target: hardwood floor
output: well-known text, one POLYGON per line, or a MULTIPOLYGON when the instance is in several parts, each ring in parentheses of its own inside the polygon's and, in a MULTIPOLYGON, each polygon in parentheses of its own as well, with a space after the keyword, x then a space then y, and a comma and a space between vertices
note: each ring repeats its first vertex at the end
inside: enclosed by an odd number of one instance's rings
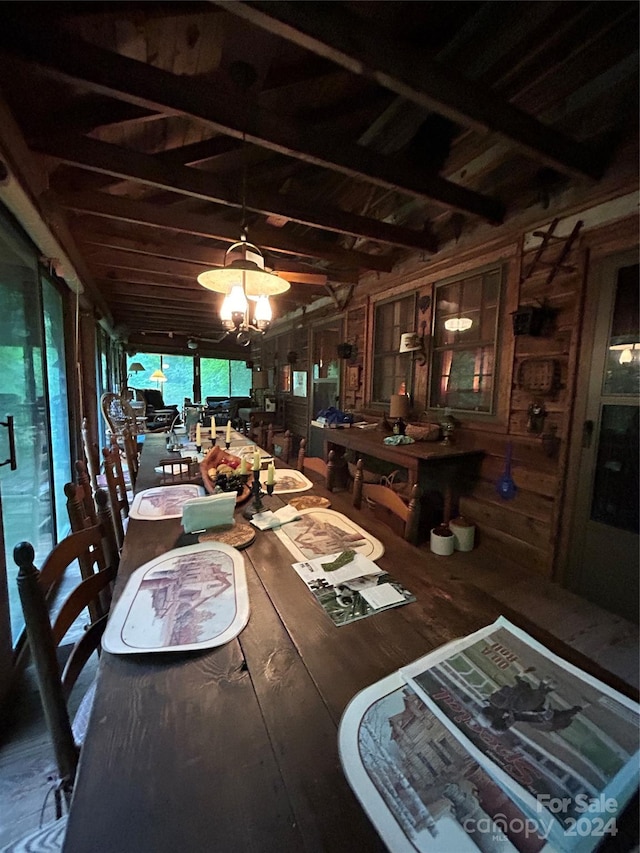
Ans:
MULTIPOLYGON (((436 557, 425 548, 425 565, 432 564, 458 578, 462 577, 590 657, 634 687, 639 687, 639 634, 637 626, 541 579, 529 575, 479 547, 468 553, 456 553, 450 557, 436 557)), ((38 827, 44 806, 44 821, 52 819, 54 812, 52 795, 47 795, 51 784, 47 779, 48 770, 54 766, 53 755, 46 730, 33 673, 29 667, 17 684, 1 729, 0 756, 0 847, 38 827)), ((82 674, 85 689, 95 671, 95 662, 82 674)), ((76 693, 81 695, 83 684, 76 693)))

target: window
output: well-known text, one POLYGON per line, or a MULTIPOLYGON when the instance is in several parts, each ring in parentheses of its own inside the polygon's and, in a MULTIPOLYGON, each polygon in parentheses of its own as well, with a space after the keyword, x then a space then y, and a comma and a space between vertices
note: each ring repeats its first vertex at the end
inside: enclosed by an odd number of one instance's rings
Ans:
POLYGON ((429 406, 433 408, 447 407, 453 410, 493 414, 494 406, 496 344, 502 272, 501 268, 494 268, 466 278, 436 286, 433 340, 433 355, 429 406))
POLYGON ((410 382, 411 360, 407 353, 399 354, 401 334, 413 330, 415 323, 415 295, 413 294, 395 300, 378 303, 375 308, 374 324, 373 373, 372 402, 384 403, 389 402, 391 395, 409 390, 410 382))

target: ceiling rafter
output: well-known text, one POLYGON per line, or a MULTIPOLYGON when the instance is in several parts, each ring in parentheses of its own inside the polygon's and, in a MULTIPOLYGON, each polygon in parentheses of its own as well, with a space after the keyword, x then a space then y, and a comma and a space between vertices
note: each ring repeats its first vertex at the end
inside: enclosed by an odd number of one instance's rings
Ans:
MULTIPOLYGON (((239 236, 238 227, 216 216, 177 211, 103 193, 86 192, 61 196, 58 200, 61 207, 83 214, 89 214, 127 222, 144 224, 231 243, 236 242, 239 236)), ((316 241, 289 237, 277 228, 257 224, 250 227, 250 238, 263 249, 282 253, 321 259, 352 270, 358 267, 387 272, 393 268, 392 258, 343 249, 338 246, 325 246, 316 241)))
POLYGON ((211 0, 214 4, 268 31, 338 64, 352 72, 375 80, 378 84, 427 109, 435 111, 455 122, 484 133, 493 132, 509 139, 512 144, 529 156, 566 174, 598 180, 605 166, 599 155, 586 145, 574 141, 539 122, 535 117, 500 99, 490 90, 453 72, 409 44, 392 41, 376 28, 369 26, 359 17, 356 21, 336 3, 310 4, 281 0, 277 3, 255 0, 211 0))
POLYGON ((0 33, 0 44, 7 53, 31 60, 56 75, 99 92, 151 110, 177 112, 208 125, 217 131, 306 162, 427 200, 498 223, 502 221, 504 210, 500 202, 450 182, 437 175, 379 155, 351 142, 323 137, 288 118, 258 109, 253 110, 248 129, 246 110, 238 101, 236 93, 217 86, 215 98, 205 97, 177 75, 83 42, 58 29, 41 31, 28 25, 8 9, 0 33))
MULTIPOLYGON (((152 187, 238 209, 242 207, 241 199, 225 190, 219 178, 205 171, 175 164, 168 166, 154 156, 134 151, 87 137, 49 136, 32 141, 33 148, 66 164, 152 187)), ((436 247, 433 237, 425 233, 345 212, 336 208, 323 208, 317 205, 307 206, 301 201, 282 195, 263 197, 252 191, 246 203, 247 210, 267 216, 276 215, 304 225, 401 247, 433 251, 436 247)))

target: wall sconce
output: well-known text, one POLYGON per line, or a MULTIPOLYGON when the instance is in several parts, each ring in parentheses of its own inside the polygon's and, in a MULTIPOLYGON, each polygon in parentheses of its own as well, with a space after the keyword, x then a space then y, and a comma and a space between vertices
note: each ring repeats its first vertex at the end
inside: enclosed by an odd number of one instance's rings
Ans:
POLYGON ((424 346, 424 338, 413 332, 402 334, 401 339, 399 352, 401 353, 410 352, 414 354, 414 359, 416 356, 420 359, 419 364, 423 367, 426 363, 426 354, 424 346))

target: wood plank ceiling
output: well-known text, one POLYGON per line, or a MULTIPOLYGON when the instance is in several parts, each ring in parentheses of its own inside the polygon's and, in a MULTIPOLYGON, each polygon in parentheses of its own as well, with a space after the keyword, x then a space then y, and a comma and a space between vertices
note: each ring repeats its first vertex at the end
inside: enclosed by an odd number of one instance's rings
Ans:
POLYGON ((268 266, 291 282, 291 290, 273 301, 278 315, 354 284, 366 270, 388 271, 409 252, 433 254, 456 233, 487 221, 497 226, 551 189, 600 179, 619 141, 637 132, 638 10, 637 2, 368 2, 248 2, 221 0, 211 3, 172 2, 4 3, 0 42, 0 93, 38 167, 47 170, 48 189, 38 201, 68 233, 66 246, 107 321, 134 350, 167 341, 181 348, 189 337, 206 343, 218 339, 221 328, 217 315, 221 298, 196 284, 199 271, 223 264, 226 248, 240 236, 244 197, 249 238, 264 250, 268 266))

